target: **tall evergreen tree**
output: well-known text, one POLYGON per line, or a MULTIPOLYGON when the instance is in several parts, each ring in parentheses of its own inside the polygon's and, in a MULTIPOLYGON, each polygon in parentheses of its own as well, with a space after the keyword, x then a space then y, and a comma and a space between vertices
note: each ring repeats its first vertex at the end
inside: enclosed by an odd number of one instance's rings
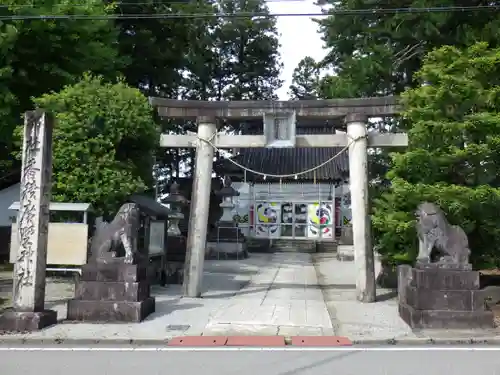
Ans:
MULTIPOLYGON (((500 1, 476 0, 394 0, 389 3, 385 0, 320 0, 331 9, 331 15, 317 21, 328 53, 325 59, 321 62, 322 68, 334 72, 324 76, 320 81, 318 92, 319 98, 371 97, 375 96, 398 95, 408 88, 413 88, 420 83, 413 78, 421 66, 423 57, 435 48, 448 45, 464 48, 479 40, 487 42, 492 47, 500 46, 500 13, 493 10, 425 12, 383 12, 384 9, 444 7, 499 5, 500 1), (340 11, 367 10, 364 14, 334 14, 334 10, 340 11)), ((384 176, 390 165, 388 154, 393 150, 385 149, 370 158, 372 177, 379 181, 384 181, 384 176)), ((404 123, 396 119, 387 118, 369 124, 374 130, 395 132, 404 129, 404 123)))
MULTIPOLYGON (((265 14, 270 12, 264 0, 219 0, 204 6, 212 8, 211 12, 228 15, 224 17, 196 19, 188 32, 189 49, 186 55, 182 78, 178 93, 180 98, 196 100, 256 100, 277 99, 276 91, 283 84, 279 77, 282 67, 279 54, 279 43, 275 17, 231 17, 235 13, 254 13, 265 14)), ((168 168, 170 171, 178 169, 178 164, 182 163, 193 167, 194 157, 194 149, 170 151, 174 156, 168 168)), ((195 123, 187 121, 176 125, 174 132, 196 131, 195 123)), ((239 124, 228 124, 228 131, 238 131, 239 124)), ((214 166, 217 171, 218 162, 214 166)))
POLYGON ((307 56, 301 60, 295 69, 292 76, 292 83, 289 88, 289 94, 292 99, 314 99, 318 96, 317 92, 320 79, 320 71, 319 64, 311 57, 307 56))
POLYGON ((377 236, 378 246, 386 261, 394 263, 410 262, 415 259, 417 245, 413 213, 418 204, 423 201, 437 202, 446 212, 451 223, 461 225, 468 234, 473 264, 478 267, 500 267, 500 222, 498 214, 500 207, 500 96, 500 48, 488 48, 487 43, 479 43, 463 49, 447 46, 431 52, 424 60, 423 68, 415 75, 419 86, 405 92, 402 97, 403 113, 409 127, 410 146, 406 152, 394 155, 394 163, 389 175, 391 182, 390 190, 377 200, 372 218, 377 236))
MULTIPOLYGON (((10 156, 13 150, 13 132, 15 127, 21 120, 22 113, 33 108, 32 98, 53 91, 57 91, 66 85, 78 82, 85 71, 102 75, 107 78, 115 78, 118 70, 125 65, 126 59, 120 58, 117 47, 117 33, 112 21, 104 19, 92 20, 50 19, 40 20, 13 19, 0 21, 0 114, 2 118, 2 124, 0 128, 0 157, 3 161, 0 165, 0 176, 5 176, 19 168, 10 156)), ((0 14, 5 17, 21 17, 26 16, 75 14, 101 17, 112 12, 112 7, 99 0, 88 1, 78 4, 70 0, 49 1, 45 0, 33 0, 28 2, 19 0, 6 0, 0 7, 0 14)))
POLYGON ((487 42, 492 47, 500 45, 500 13, 492 10, 427 12, 414 13, 402 12, 384 12, 380 9, 395 8, 425 8, 431 7, 500 5, 499 1, 477 0, 447 0, 443 1, 427 0, 394 0, 389 3, 385 0, 366 1, 362 0, 327 0, 322 2, 328 4, 332 10, 369 10, 365 14, 353 15, 332 15, 318 21, 328 52, 323 64, 334 70, 335 74, 327 76, 322 84, 321 97, 359 97, 398 94, 415 85, 414 75, 420 68, 424 55, 434 49, 446 45, 465 47, 479 40, 487 42), (380 12, 370 12, 379 8, 380 12))

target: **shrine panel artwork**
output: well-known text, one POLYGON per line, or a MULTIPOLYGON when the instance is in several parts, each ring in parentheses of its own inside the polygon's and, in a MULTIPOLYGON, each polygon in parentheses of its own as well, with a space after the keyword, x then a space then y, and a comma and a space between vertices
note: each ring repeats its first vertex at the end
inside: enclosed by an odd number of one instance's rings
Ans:
POLYGON ((334 231, 333 232, 334 225, 333 206, 329 203, 313 203, 308 205, 308 238, 332 238, 334 231))
POLYGON ((333 204, 326 202, 255 202, 255 205, 250 206, 251 227, 253 227, 253 233, 255 237, 272 239, 277 238, 304 239, 334 238, 335 221, 333 204))
POLYGON ((254 218, 255 228, 255 237, 264 238, 279 238, 280 234, 279 230, 280 228, 281 204, 274 202, 256 202, 254 210, 255 220, 254 218))

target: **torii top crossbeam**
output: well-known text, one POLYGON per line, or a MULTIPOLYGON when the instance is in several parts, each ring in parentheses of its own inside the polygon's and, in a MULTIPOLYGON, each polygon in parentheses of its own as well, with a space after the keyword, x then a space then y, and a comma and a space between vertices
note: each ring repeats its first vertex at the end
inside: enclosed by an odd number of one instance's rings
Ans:
MULTIPOLYGON (((400 110, 396 96, 352 99, 308 100, 280 101, 209 101, 179 100, 150 97, 150 103, 156 108, 160 117, 204 120, 213 121, 220 119, 237 120, 262 119, 264 115, 271 113, 281 114, 293 111, 296 119, 304 118, 320 120, 329 120, 356 116, 365 118, 374 117, 395 116, 400 110)), ((342 147, 348 144, 347 134, 323 134, 321 135, 300 135, 294 136, 296 147, 342 147)), ((218 134, 213 144, 222 149, 229 149, 241 147, 266 147, 267 143, 265 135, 240 135, 236 137, 230 135, 218 134)), ((407 146, 407 134, 396 133, 370 133, 368 143, 370 147, 407 146)), ((181 135, 161 134, 160 147, 193 147, 197 136, 193 135, 181 135)))
POLYGON ((284 112, 293 110, 298 118, 303 117, 321 119, 329 119, 341 117, 351 114, 361 114, 370 117, 383 117, 396 115, 400 110, 396 96, 347 99, 309 100, 275 101, 268 100, 252 101, 207 101, 167 99, 154 97, 149 99, 152 106, 157 108, 159 115, 163 117, 193 119, 203 116, 218 118, 235 119, 243 119, 262 118, 264 113, 275 112, 284 112))

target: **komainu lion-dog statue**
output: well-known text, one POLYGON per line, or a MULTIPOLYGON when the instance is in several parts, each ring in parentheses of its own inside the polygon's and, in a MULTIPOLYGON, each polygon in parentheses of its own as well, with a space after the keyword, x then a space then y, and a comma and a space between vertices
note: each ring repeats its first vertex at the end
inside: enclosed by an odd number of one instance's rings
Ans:
POLYGON ((434 249, 438 250, 440 257, 438 263, 448 263, 461 265, 465 265, 469 264, 470 251, 467 237, 463 229, 459 226, 450 224, 447 220, 443 211, 435 203, 423 202, 418 207, 415 213, 417 220, 417 230, 419 241, 419 251, 417 261, 423 263, 432 263, 431 254, 434 249))
POLYGON ((131 203, 126 203, 121 206, 114 218, 110 223, 103 223, 103 225, 96 229, 96 234, 92 239, 90 244, 91 260, 95 262, 102 262, 106 263, 117 256, 118 245, 122 244, 125 251, 123 259, 123 263, 133 263, 137 254, 137 239, 140 226, 140 210, 137 204, 131 203))

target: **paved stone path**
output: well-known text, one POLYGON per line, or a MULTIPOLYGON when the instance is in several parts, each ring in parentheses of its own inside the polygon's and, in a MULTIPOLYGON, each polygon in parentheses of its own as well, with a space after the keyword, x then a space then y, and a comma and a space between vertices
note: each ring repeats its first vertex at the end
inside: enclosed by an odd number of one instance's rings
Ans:
MULTIPOLYGON (((112 324, 62 323, 38 332, 0 336, 0 342, 11 339, 56 340, 104 341, 111 340, 127 343, 131 340, 144 341, 159 341, 182 335, 280 335, 284 336, 307 335, 343 335, 354 341, 367 340, 382 343, 405 340, 422 342, 427 339, 456 341, 460 340, 500 338, 500 330, 414 332, 399 318, 395 291, 380 289, 376 292, 379 298, 376 303, 364 304, 356 301, 355 286, 355 267, 353 262, 338 262, 333 254, 278 253, 274 254, 251 254, 250 258, 243 260, 210 260, 205 263, 203 299, 182 298, 181 286, 153 287, 151 292, 156 298, 156 312, 139 324, 112 324)), ((61 321, 67 317, 65 301, 73 296, 74 286, 72 280, 51 279, 47 283, 47 307, 56 310, 61 321)), ((0 274, 0 297, 10 296, 11 288, 5 274, 0 274)))
MULTIPOLYGON (((172 285, 166 288, 154 287, 152 292, 156 299, 156 312, 140 324, 108 324, 68 323, 60 324, 38 332, 30 333, 28 337, 43 339, 77 339, 160 340, 182 335, 332 335, 334 332, 317 278, 310 254, 282 253, 278 254, 252 254, 250 258, 236 261, 216 260, 207 261, 204 276, 204 293, 201 299, 182 298, 180 285, 172 285)), ((52 281, 47 289, 47 301, 62 300, 60 304, 49 302, 48 307, 57 310, 59 319, 66 319, 66 309, 64 300, 71 297, 73 288, 70 282, 56 284, 52 281), (56 296, 59 291, 63 295, 56 296)), ((9 335, 9 337, 25 337, 21 335, 9 335)))
MULTIPOLYGON (((406 323, 399 317, 396 290, 377 288, 377 302, 368 304, 357 301, 355 288, 356 278, 354 262, 340 262, 331 254, 315 254, 314 258, 320 283, 323 287, 325 301, 330 313, 337 335, 348 336, 352 340, 359 340, 368 339, 375 340, 411 338, 417 337, 406 323)), ((376 263, 376 273, 380 272, 380 264, 376 263)))
POLYGON ((333 329, 318 281, 315 269, 310 254, 280 253, 271 255, 259 273, 252 277, 249 283, 227 301, 227 305, 216 312, 206 327, 205 332, 212 334, 231 331, 235 334, 250 332, 257 334, 276 334, 287 335, 291 334, 328 335, 333 335, 333 329))
MULTIPOLYGON (((421 344, 429 340, 438 343, 466 343, 472 340, 478 342, 484 340, 497 343, 500 339, 500 329, 468 330, 421 330, 413 332, 410 328, 399 316, 398 310, 397 291, 377 287, 377 301, 373 303, 362 303, 357 301, 355 288, 356 276, 356 270, 354 262, 341 262, 337 260, 334 254, 314 254, 313 258, 320 284, 324 293, 324 299, 331 318, 336 335, 347 337, 353 341, 370 342, 380 344, 394 343, 421 344)), ((376 261, 375 266, 376 275, 380 274, 381 268, 380 263, 376 261)))

